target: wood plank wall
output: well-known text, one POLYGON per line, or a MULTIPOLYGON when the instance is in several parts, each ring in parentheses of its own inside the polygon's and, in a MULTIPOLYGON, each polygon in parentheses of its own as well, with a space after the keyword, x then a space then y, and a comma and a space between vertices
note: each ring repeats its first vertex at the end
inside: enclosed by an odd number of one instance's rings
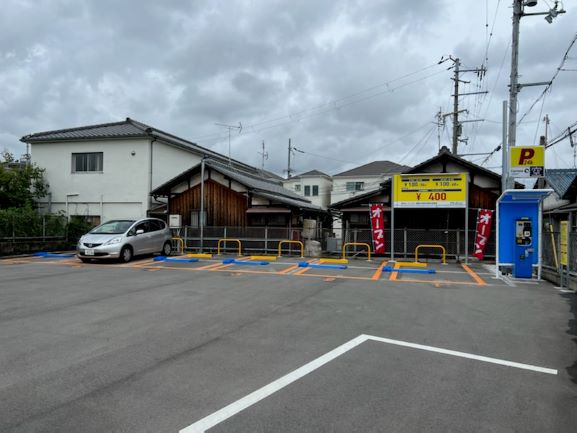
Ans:
MULTIPOLYGON (((207 212, 207 226, 247 226, 247 196, 229 189, 225 186, 211 180, 206 180, 204 185, 205 191, 205 201, 204 205, 207 212)), ((200 210, 200 184, 169 199, 169 212, 172 214, 180 214, 184 225, 190 225, 191 220, 190 216, 191 212, 200 210)))

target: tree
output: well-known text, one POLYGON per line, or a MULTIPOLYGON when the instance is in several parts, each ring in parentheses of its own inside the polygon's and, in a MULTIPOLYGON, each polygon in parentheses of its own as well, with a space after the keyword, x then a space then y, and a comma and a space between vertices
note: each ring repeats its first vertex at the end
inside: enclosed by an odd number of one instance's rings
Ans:
POLYGON ((14 157, 11 153, 5 151, 0 154, 0 209, 14 208, 35 207, 35 201, 40 198, 46 196, 48 188, 43 175, 45 170, 39 167, 27 160, 22 162, 16 161, 14 157))

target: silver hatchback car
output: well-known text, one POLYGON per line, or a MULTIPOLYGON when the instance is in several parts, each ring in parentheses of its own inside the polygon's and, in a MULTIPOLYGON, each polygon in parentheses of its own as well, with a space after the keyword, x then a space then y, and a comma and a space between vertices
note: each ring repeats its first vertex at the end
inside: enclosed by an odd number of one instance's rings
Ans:
POLYGON ((81 261, 86 262, 95 259, 117 259, 125 263, 130 261, 135 256, 144 254, 159 253, 166 256, 170 255, 172 249, 171 240, 171 233, 165 222, 159 219, 151 218, 146 218, 139 220, 111 220, 96 227, 80 238, 77 247, 77 256, 81 261))

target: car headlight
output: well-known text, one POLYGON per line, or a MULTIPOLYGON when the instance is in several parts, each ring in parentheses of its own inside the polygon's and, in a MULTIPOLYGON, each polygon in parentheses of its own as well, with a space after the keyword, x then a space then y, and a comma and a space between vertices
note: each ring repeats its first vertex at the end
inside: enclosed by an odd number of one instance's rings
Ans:
POLYGON ((113 238, 103 244, 104 246, 109 245, 117 244, 117 243, 121 242, 122 237, 116 237, 114 238, 113 238))

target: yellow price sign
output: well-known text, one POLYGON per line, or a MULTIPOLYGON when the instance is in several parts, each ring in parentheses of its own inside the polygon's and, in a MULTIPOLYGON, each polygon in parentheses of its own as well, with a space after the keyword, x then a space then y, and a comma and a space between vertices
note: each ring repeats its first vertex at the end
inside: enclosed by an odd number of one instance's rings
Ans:
POLYGON ((561 265, 568 266, 568 221, 560 221, 560 261, 561 265))
POLYGON ((433 174, 425 173, 423 174, 406 174, 395 175, 393 179, 394 186, 393 195, 394 208, 464 208, 467 206, 467 173, 439 174, 433 174))

